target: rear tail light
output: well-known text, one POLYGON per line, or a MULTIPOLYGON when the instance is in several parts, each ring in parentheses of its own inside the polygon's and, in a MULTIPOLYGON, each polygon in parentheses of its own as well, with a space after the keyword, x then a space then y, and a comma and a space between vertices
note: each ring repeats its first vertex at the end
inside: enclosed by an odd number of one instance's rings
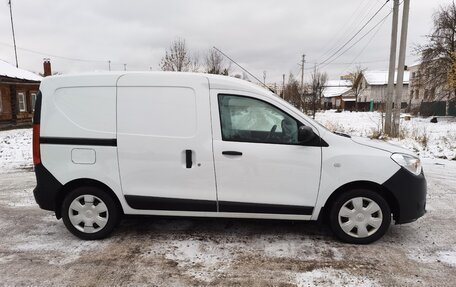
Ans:
POLYGON ((40 125, 38 124, 33 124, 33 140, 32 144, 33 152, 33 161, 34 165, 37 165, 41 163, 40 150, 40 141, 39 143, 40 137, 40 125))

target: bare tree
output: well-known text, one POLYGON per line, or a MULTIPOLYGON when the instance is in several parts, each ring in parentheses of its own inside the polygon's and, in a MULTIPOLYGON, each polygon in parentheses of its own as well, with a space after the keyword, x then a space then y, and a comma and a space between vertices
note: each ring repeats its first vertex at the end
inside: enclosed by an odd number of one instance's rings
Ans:
POLYGON ((194 72, 200 72, 200 69, 201 67, 199 53, 193 53, 190 59, 189 71, 194 72))
POLYGON ((185 39, 177 38, 179 39, 174 40, 169 49, 165 52, 165 56, 161 60, 160 64, 160 68, 164 71, 176 71, 183 72, 191 70, 191 65, 192 61, 188 50, 186 44, 185 39))
POLYGON ((433 29, 430 35, 426 35, 428 43, 416 46, 416 51, 421 57, 421 64, 419 70, 419 84, 423 86, 430 91, 435 91, 437 87, 441 94, 434 95, 434 99, 443 98, 450 94, 449 99, 456 99, 456 4, 453 2, 445 6, 441 6, 433 16, 433 29))
POLYGON ((364 69, 359 66, 357 66, 355 70, 348 75, 348 78, 352 83, 351 91, 355 97, 355 110, 358 111, 358 98, 361 93, 363 89, 363 85, 362 84, 364 69))
POLYGON ((223 55, 214 49, 210 49, 207 54, 205 58, 206 72, 210 74, 217 74, 228 75, 231 68, 231 64, 226 65, 224 60, 223 55))
POLYGON ((301 96, 299 92, 299 84, 292 73, 290 73, 289 76, 288 81, 285 86, 284 89, 283 93, 284 99, 299 109, 302 110, 303 104, 302 106, 301 96))
POLYGON ((323 89, 327 81, 327 75, 326 73, 322 73, 315 69, 311 76, 312 81, 311 86, 311 91, 313 118, 315 118, 315 115, 317 107, 317 102, 320 103, 323 89))

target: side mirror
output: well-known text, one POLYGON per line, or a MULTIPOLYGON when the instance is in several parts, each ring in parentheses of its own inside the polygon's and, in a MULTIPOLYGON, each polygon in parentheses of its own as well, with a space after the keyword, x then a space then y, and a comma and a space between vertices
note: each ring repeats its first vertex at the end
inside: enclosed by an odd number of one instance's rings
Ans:
POLYGON ((315 138, 315 134, 312 129, 308 126, 303 126, 300 126, 298 132, 298 141, 301 143, 305 143, 309 142, 315 138))

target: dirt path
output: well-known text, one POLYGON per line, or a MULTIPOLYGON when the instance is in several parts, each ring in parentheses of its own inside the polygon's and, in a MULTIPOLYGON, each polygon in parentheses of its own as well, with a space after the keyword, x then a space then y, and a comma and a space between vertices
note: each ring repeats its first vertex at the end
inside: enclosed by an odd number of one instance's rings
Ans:
POLYGON ((456 162, 431 160, 424 165, 429 184, 428 213, 418 222, 401 226, 393 226, 384 238, 378 242, 367 246, 346 245, 335 241, 327 229, 311 223, 296 222, 241 220, 142 218, 127 218, 108 240, 93 242, 80 241, 67 232, 61 221, 57 221, 53 214, 39 209, 33 201, 32 190, 35 183, 33 172, 22 171, 0 175, 0 286, 115 286, 119 285, 142 286, 378 286, 454 286, 456 277, 456 162))

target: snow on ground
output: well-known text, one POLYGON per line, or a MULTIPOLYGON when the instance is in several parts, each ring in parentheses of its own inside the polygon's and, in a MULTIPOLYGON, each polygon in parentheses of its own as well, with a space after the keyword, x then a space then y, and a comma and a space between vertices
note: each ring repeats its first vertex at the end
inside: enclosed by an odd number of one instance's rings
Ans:
POLYGON ((382 286, 373 280, 366 277, 356 276, 344 271, 340 270, 336 270, 332 268, 323 268, 321 269, 316 269, 310 272, 300 273, 296 275, 297 286, 321 286, 319 287, 328 286, 338 286, 355 287, 382 286))
MULTIPOLYGON (((401 115, 400 131, 401 135, 399 139, 387 139, 388 141, 402 146, 418 154, 423 158, 440 158, 453 160, 456 159, 456 119, 452 117, 438 117, 438 123, 430 123, 431 117, 424 118, 414 117, 407 121, 405 115, 401 115)), ((316 114, 316 120, 331 130, 345 133, 354 136, 370 137, 381 138, 382 122, 382 114, 378 112, 346 112, 336 113, 334 110, 322 112, 316 114)))
POLYGON ((17 130, 0 131, 0 172, 5 171, 18 169, 31 168, 32 166, 32 150, 31 146, 32 142, 32 129, 15 129, 17 130))

